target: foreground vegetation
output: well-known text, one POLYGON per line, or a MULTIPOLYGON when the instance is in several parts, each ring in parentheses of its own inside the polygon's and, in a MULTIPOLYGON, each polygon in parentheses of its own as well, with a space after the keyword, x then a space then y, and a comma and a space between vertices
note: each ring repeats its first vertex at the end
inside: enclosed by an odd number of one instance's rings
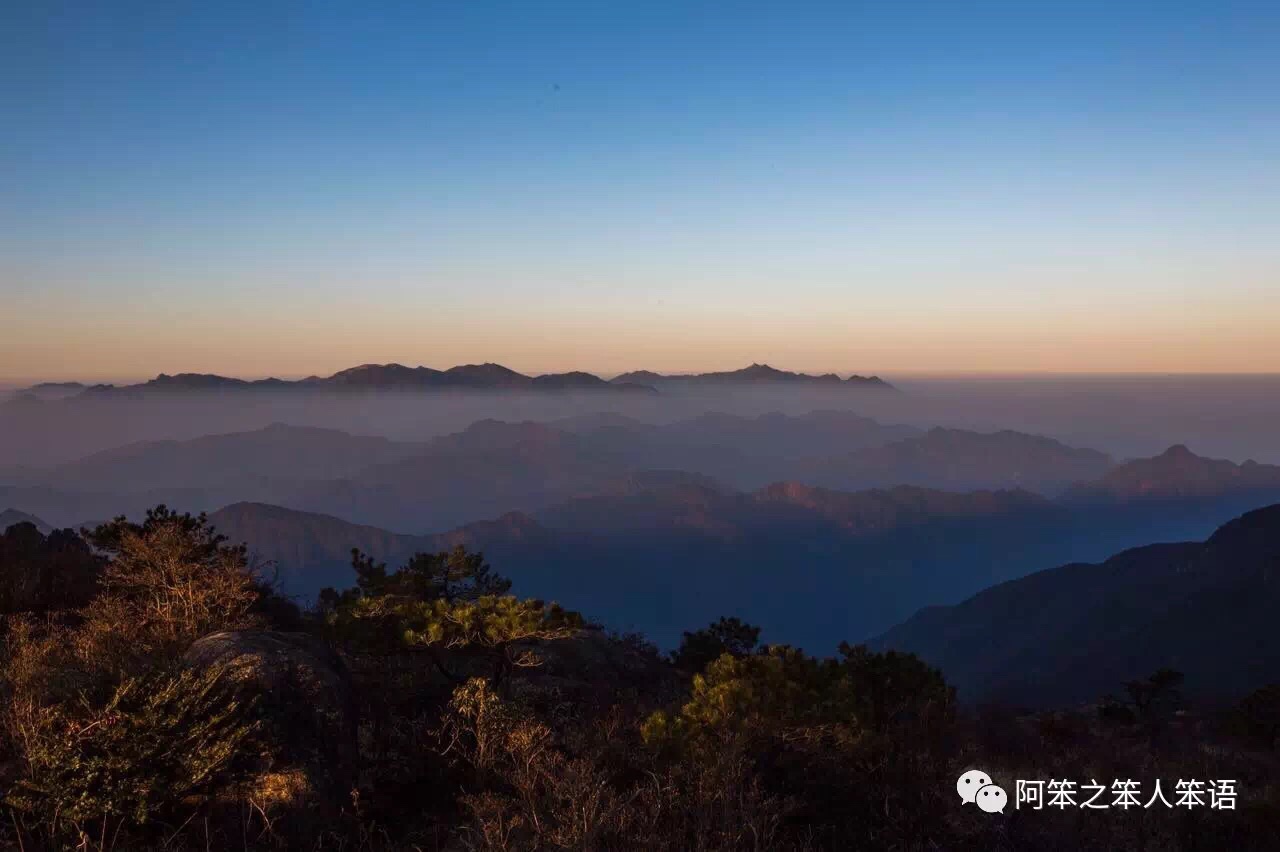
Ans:
POLYGON ((120 519, 85 535, 15 526, 0 539, 0 700, 1 844, 24 849, 602 849, 704 850, 779 849, 1259 848, 1280 831, 1275 744, 1280 731, 1280 687, 1262 688, 1239 707, 1217 715, 1188 714, 1181 705, 1176 672, 1125 685, 1096 709, 1050 714, 961 710, 942 675, 912 656, 843 645, 823 659, 786 646, 760 646, 758 629, 731 618, 687 634, 680 648, 666 657, 639 637, 611 635, 557 605, 516 597, 477 553, 422 554, 393 570, 355 553, 356 587, 329 591, 303 612, 261 582, 244 549, 225 543, 205 521, 159 508, 138 525, 120 519), (1122 812, 1008 810, 1002 816, 959 805, 954 779, 975 765, 1011 786, 1014 778, 1232 778, 1241 790, 1238 809, 1122 812))

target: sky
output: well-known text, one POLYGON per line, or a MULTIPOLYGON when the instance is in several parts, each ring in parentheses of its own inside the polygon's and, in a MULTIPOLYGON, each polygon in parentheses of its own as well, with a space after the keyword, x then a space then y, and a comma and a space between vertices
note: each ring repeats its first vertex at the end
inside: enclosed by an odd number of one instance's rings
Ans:
POLYGON ((555 2, 59 3, 16 0, 0 9, 0 379, 123 380, 177 372, 299 376, 387 360, 438 367, 492 360, 526 371, 725 370, 758 361, 792 369, 867 373, 962 372, 1280 372, 1280 4, 1273 2, 773 2, 555 2))

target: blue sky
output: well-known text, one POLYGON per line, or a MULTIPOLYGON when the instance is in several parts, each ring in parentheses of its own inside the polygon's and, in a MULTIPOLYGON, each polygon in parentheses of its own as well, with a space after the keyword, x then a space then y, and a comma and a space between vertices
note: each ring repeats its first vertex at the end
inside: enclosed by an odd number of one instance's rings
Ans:
POLYGON ((524 370, 712 369, 765 360, 792 368, 861 371, 1280 371, 1280 5, 1273 3, 911 3, 418 2, 414 3, 6 4, 0 26, 0 291, 13 311, 0 338, 0 378, 123 378, 178 371, 298 375, 385 359, 436 365, 495 359, 524 370))

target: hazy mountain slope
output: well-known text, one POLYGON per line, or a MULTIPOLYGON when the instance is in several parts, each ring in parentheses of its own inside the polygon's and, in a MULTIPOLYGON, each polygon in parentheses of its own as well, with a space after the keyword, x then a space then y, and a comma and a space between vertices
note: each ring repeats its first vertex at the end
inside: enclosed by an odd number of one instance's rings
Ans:
POLYGON ((1123 552, 1099 564, 1069 564, 995 586, 955 606, 927 608, 875 640, 876 645, 910 651, 943 668, 968 700, 994 699, 1045 705, 1093 700, 1129 679, 1143 677, 1162 666, 1184 671, 1189 692, 1229 697, 1280 678, 1280 635, 1275 630, 1275 612, 1280 600, 1280 504, 1251 512, 1222 526, 1204 543, 1153 545, 1123 552))
POLYGON ((98 491, 65 491, 38 486, 0 485, 0 505, 8 505, 43 519, 55 528, 77 528, 88 519, 103 520, 121 515, 132 517, 142 517, 147 509, 161 503, 195 512, 217 508, 220 503, 210 501, 210 494, 201 490, 168 489, 161 491, 144 491, 127 494, 98 491))
POLYGON ((630 470, 623 460, 594 450, 578 437, 540 424, 481 421, 464 431, 430 441, 423 451, 397 462, 372 466, 348 479, 305 486, 286 501, 291 507, 334 514, 362 522, 415 530, 442 529, 516 510, 527 511, 546 506, 577 493, 591 493, 596 486, 630 470))
POLYGON ((616 416, 585 418, 554 425, 481 420, 464 430, 416 445, 316 428, 275 425, 263 429, 174 441, 143 442, 109 450, 48 470, 15 469, 0 476, 0 488, 26 488, 11 494, 13 502, 75 519, 134 511, 139 498, 202 510, 240 501, 275 503, 374 524, 412 530, 441 529, 514 510, 532 511, 572 497, 599 493, 620 477, 652 469, 689 471, 747 488, 787 476, 794 459, 808 447, 854 446, 888 440, 911 430, 840 412, 818 412, 800 417, 710 415, 659 427, 616 416))
POLYGON ((923 595, 948 596, 992 582, 1005 564, 991 556, 1037 551, 1047 539, 1041 534, 1058 510, 1042 499, 1021 493, 960 495, 912 490, 845 496, 787 484, 759 494, 725 493, 685 475, 632 477, 609 495, 574 499, 530 517, 516 512, 433 536, 404 536, 316 514, 255 504, 238 504, 213 514, 214 523, 235 541, 244 541, 262 558, 275 560, 287 591, 309 600, 323 585, 350 583, 349 552, 355 546, 393 562, 418 549, 444 549, 458 542, 480 550, 525 593, 560 600, 619 628, 638 628, 662 642, 676 641, 681 631, 725 613, 748 616, 768 629, 771 639, 824 647, 857 635, 862 624, 889 624, 921 605, 923 595))
POLYGON ((211 513, 210 519, 216 528, 232 542, 249 544, 251 556, 267 576, 275 577, 287 593, 300 595, 304 603, 313 602, 316 591, 326 586, 344 588, 354 585, 351 550, 358 549, 378 560, 394 564, 417 552, 433 549, 430 538, 394 533, 374 527, 350 523, 331 516, 305 513, 260 503, 237 503, 211 513))
MULTIPOLYGON (((705 478, 682 472, 650 472, 593 479, 592 491, 537 509, 534 517, 508 513, 495 522, 466 524, 445 535, 385 538, 403 548, 427 542, 471 541, 481 543, 493 562, 527 593, 557 599, 616 626, 641 629, 663 643, 678 640, 680 631, 724 614, 741 616, 765 626, 767 638, 818 649, 883 631, 925 605, 956 602, 990 585, 1051 565, 1104 558, 1107 554, 1142 543, 1205 535, 1258 495, 1128 503, 1062 503, 1019 490, 958 493, 908 487, 847 493, 784 482, 750 493, 726 491, 705 478)), ((345 574, 348 547, 381 540, 367 531, 329 535, 323 557, 309 554, 318 536, 292 531, 290 544, 267 551, 293 571, 295 592, 310 596, 323 584, 310 575, 318 564, 345 574)), ((499 447, 492 455, 507 465, 525 446, 510 424, 489 424, 490 436, 452 436, 449 441, 499 447)), ((433 498, 445 505, 453 492, 446 488, 433 498)))
POLYGON ((0 534, 11 526, 22 523, 31 523, 44 535, 49 534, 53 528, 38 517, 13 509, 0 510, 0 534))
POLYGON ((976 518, 1051 507, 1049 501, 1025 491, 952 493, 909 487, 851 493, 831 491, 792 482, 777 483, 752 493, 726 493, 707 483, 686 480, 657 485, 632 494, 611 494, 577 498, 538 513, 539 520, 551 527, 587 533, 648 530, 695 530, 707 535, 729 539, 743 539, 755 530, 799 524, 842 536, 866 536, 952 518, 976 518))
POLYGON ((209 514, 214 526, 233 543, 245 543, 266 576, 276 578, 285 593, 296 596, 302 604, 312 603, 318 590, 328 585, 343 589, 354 585, 355 576, 351 566, 353 548, 394 567, 417 552, 434 552, 460 545, 485 552, 506 562, 513 547, 520 547, 528 558, 535 558, 545 546, 546 533, 529 517, 512 513, 495 520, 469 524, 446 533, 434 535, 408 535, 348 522, 331 516, 305 512, 259 503, 236 503, 209 514))
POLYGON ((682 469, 703 473, 739 488, 752 489, 777 480, 797 477, 799 461, 809 456, 841 453, 864 447, 876 446, 917 434, 919 430, 903 425, 887 425, 846 411, 817 411, 791 417, 777 412, 751 417, 714 412, 657 426, 616 415, 604 414, 572 418, 549 424, 583 437, 589 445, 623 459, 636 468, 682 469))
POLYGON ((214 488, 266 480, 333 479, 349 476, 374 465, 393 462, 421 451, 423 445, 394 442, 380 437, 355 436, 336 430, 276 424, 258 430, 207 436, 185 441, 142 442, 103 452, 34 475, 41 483, 52 487, 87 491, 104 490, 122 493, 168 488, 214 488))
POLYGON ((788 459, 797 459, 881 445, 917 435, 921 432, 914 427, 898 424, 886 424, 847 411, 817 410, 796 417, 774 412, 751 418, 713 412, 671 424, 663 429, 674 439, 697 444, 723 443, 749 454, 768 455, 788 459))
POLYGON ((1225 494, 1280 489, 1280 466, 1260 464, 1250 460, 1238 465, 1230 461, 1197 456, 1184 445, 1174 445, 1158 456, 1130 461, 1113 469, 1095 481, 1078 485, 1066 495, 1071 500, 1097 500, 1170 499, 1219 496, 1225 494))
POLYGON ((1046 437, 1010 431, 982 433, 956 429, 934 428, 922 435, 829 458, 810 460, 796 475, 807 482, 848 490, 904 484, 958 490, 981 488, 1023 488, 1052 495, 1077 482, 1094 479, 1105 474, 1114 464, 1108 455, 1094 450, 1074 448, 1046 437))
POLYGON ((87 386, 79 382, 43 382, 18 391, 16 393, 25 393, 42 400, 60 399, 76 395, 84 391, 87 386))

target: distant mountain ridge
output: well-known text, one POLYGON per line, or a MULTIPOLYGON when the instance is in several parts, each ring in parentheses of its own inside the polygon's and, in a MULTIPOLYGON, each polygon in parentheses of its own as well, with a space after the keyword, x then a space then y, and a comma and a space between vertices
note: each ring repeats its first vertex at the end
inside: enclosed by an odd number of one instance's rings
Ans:
MULTIPOLYGON (((481 470, 466 462, 467 475, 504 476, 504 499, 490 500, 492 521, 462 523, 448 532, 392 539, 440 548, 456 542, 479 548, 527 594, 551 598, 593 613, 615 627, 641 629, 662 643, 676 640, 680 631, 727 613, 761 624, 772 639, 815 649, 885 631, 926 604, 956 602, 996 583, 1051 565, 1096 560, 1131 546, 1203 536, 1241 512, 1280 499, 1280 490, 1125 502, 1049 499, 1018 488, 958 492, 908 486, 848 492, 783 481, 752 491, 726 490, 708 478, 680 471, 649 471, 606 477, 609 467, 578 469, 585 477, 527 500, 527 483, 545 482, 545 472, 572 473, 549 461, 573 443, 554 429, 493 422, 449 439, 459 448, 442 459, 488 458, 481 470), (554 450, 517 475, 522 456, 544 440, 554 450)), ((420 529, 412 507, 438 503, 445 517, 469 487, 451 474, 422 490, 414 464, 407 479, 388 479, 389 493, 363 487, 358 492, 385 504, 381 510, 361 500, 330 514, 365 520, 391 512, 403 529, 420 529)), ((298 560, 289 555, 307 551, 287 542, 310 536, 283 525, 267 540, 303 597, 315 591, 315 570, 351 581, 343 535, 332 535, 327 557, 298 560)), ((307 515, 308 505, 295 505, 285 516, 307 515)), ((421 470, 443 474, 434 463, 421 470)), ((392 465, 382 475, 399 474, 392 465)))
POLYGON ((824 386, 855 386, 872 388, 893 389, 891 385, 877 376, 850 375, 846 380, 833 373, 814 375, 780 370, 765 364, 754 363, 740 370, 691 374, 662 374, 645 370, 628 372, 615 377, 613 383, 635 383, 659 387, 663 385, 701 385, 756 383, 810 384, 824 386))
MULTIPOLYGON (((677 469, 639 469, 589 439, 597 428, 646 431, 634 423, 610 417, 573 421, 587 436, 544 424, 479 421, 470 429, 429 442, 411 456, 373 465, 346 479, 292 483, 297 487, 272 490, 147 491, 123 496, 106 493, 61 494, 37 487, 0 487, 0 502, 66 525, 123 514, 135 517, 160 501, 182 510, 219 509, 217 524, 279 566, 289 591, 309 600, 320 586, 350 584, 349 549, 356 546, 392 563, 416 549, 443 549, 458 542, 483 550, 497 569, 511 576, 522 593, 559 600, 621 627, 642 629, 662 643, 677 642, 681 631, 728 613, 762 624, 770 639, 816 649, 886 631, 929 603, 950 604, 1001 581, 1044 567, 1097 560, 1146 542, 1198 539, 1241 512, 1280 500, 1280 486, 1171 497, 1048 499, 1015 487, 961 492, 906 486, 850 492, 783 480, 754 490, 727 489, 705 475, 677 469)), ((751 441, 759 435, 814 437, 841 420, 767 417, 727 420, 728 432, 751 441)), ((335 454, 364 440, 333 434, 335 454)), ((158 466, 184 464, 163 444, 158 466)), ((248 435, 249 446, 272 447, 267 435, 248 435)), ((1198 469, 1175 452, 1175 470, 1198 469)), ((203 438, 186 447, 203 459, 203 438)), ((678 426, 704 435, 702 422, 678 426)), ((847 420, 856 435, 863 425, 847 420)))
POLYGON ((457 390, 598 391, 654 393, 661 384, 698 382, 709 383, 764 382, 790 383, 813 383, 830 386, 850 385, 891 389, 890 385, 877 377, 852 376, 845 380, 834 374, 816 376, 779 370, 759 363, 737 371, 679 376, 666 376, 641 370, 606 380, 588 372, 576 371, 530 376, 495 363, 461 365, 442 370, 421 366, 411 367, 396 363, 362 365, 345 369, 326 377, 312 376, 298 380, 272 378, 249 380, 213 374, 185 373, 173 375, 162 373, 147 382, 130 385, 103 384, 88 386, 75 382, 46 383, 16 392, 15 396, 44 400, 65 399, 81 395, 222 392, 257 390, 457 390))
POLYGON ((888 425, 844 411, 815 411, 798 417, 776 413, 753 417, 712 413, 664 424, 651 424, 615 414, 581 415, 551 422, 479 420, 462 430, 420 442, 404 442, 316 427, 276 424, 255 430, 126 445, 52 467, 16 467, 0 470, 0 501, 66 525, 163 502, 199 512, 245 500, 280 505, 386 528, 418 532, 447 529, 512 511, 537 512, 572 499, 613 495, 626 477, 668 471, 684 486, 698 480, 733 491, 754 492, 776 482, 794 482, 835 492, 860 492, 904 486, 954 492, 1025 490, 1073 504, 1223 498, 1240 510, 1263 504, 1268 493, 1280 494, 1280 467, 1202 459, 1177 446, 1156 457, 1117 465, 1104 453, 1066 445, 1046 437, 1010 431, 986 433, 936 428, 923 433, 910 426, 888 425))
POLYGON ((445 370, 390 364, 368 364, 346 369, 326 377, 312 376, 298 380, 272 378, 249 380, 213 374, 184 373, 173 375, 162 373, 147 382, 130 385, 103 384, 86 387, 77 383, 64 383, 65 392, 38 391, 41 386, 17 392, 16 396, 28 395, 41 399, 64 399, 82 395, 133 395, 157 393, 265 391, 456 390, 528 390, 532 391, 581 390, 653 393, 655 388, 639 384, 610 382, 588 373, 578 371, 560 374, 529 376, 497 364, 460 365, 445 370))
POLYGON ((1205 458, 1197 455, 1179 443, 1155 457, 1131 460, 1112 469, 1095 481, 1081 484, 1070 490, 1066 496, 1070 499, 1123 501, 1137 499, 1172 499, 1216 496, 1226 493, 1280 488, 1280 466, 1263 464, 1250 460, 1237 464, 1229 460, 1205 458))
POLYGON ((0 534, 4 533, 10 526, 25 523, 29 523, 35 526, 42 534, 47 535, 53 528, 38 517, 10 508, 0 512, 0 534))
POLYGON ((79 382, 45 382, 27 388, 19 393, 26 393, 40 400, 65 398, 82 392, 88 387, 79 382))
POLYGON ((127 485, 130 491, 163 488, 201 488, 269 479, 288 480, 340 478, 354 474, 373 465, 397 461, 422 451, 425 444, 393 441, 382 437, 358 436, 332 429, 275 423, 258 430, 213 435, 182 441, 173 440, 141 442, 94 454, 43 473, 39 482, 55 487, 108 491, 127 485))
POLYGON ((908 488, 848 495, 784 483, 750 494, 719 491, 712 483, 679 475, 658 473, 629 477, 610 493, 573 499, 534 513, 509 512, 492 520, 469 523, 439 534, 405 535, 323 514, 256 503, 237 503, 210 514, 217 529, 276 567, 286 592, 308 602, 323 585, 351 586, 350 551, 354 547, 391 564, 419 551, 439 551, 459 544, 483 552, 496 569, 513 579, 520 593, 555 599, 597 615, 616 627, 638 626, 666 642, 691 625, 715 617, 713 606, 746 612, 777 607, 787 615, 762 619, 783 640, 836 641, 864 617, 883 624, 884 612, 906 614, 922 588, 935 581, 971 587, 992 576, 960 577, 954 567, 996 547, 1017 551, 1034 541, 1038 522, 1058 515, 1051 503, 1025 492, 948 493, 908 488), (966 538, 939 561, 933 554, 957 530, 966 538), (1011 543, 1003 531, 1016 518, 1023 541, 1011 543))
POLYGON ((935 427, 926 433, 828 458, 815 459, 799 470, 798 477, 815 484, 849 491, 905 484, 934 488, 968 490, 978 488, 1024 488, 1051 496, 1077 483, 1094 480, 1109 473, 1116 464, 1109 455, 1095 450, 1072 447, 1047 437, 1006 430, 988 433, 935 427))
POLYGON ((372 526, 355 524, 324 514, 304 512, 268 504, 241 502, 220 509, 208 515, 212 525, 232 542, 249 544, 250 556, 266 576, 275 580, 286 593, 300 594, 301 603, 311 603, 316 590, 326 586, 346 588, 354 584, 355 574, 351 567, 351 551, 355 549, 393 567, 416 553, 445 551, 459 545, 502 559, 511 547, 535 548, 550 535, 529 516, 511 512, 497 519, 472 523, 441 534, 417 535, 396 533, 372 526))

